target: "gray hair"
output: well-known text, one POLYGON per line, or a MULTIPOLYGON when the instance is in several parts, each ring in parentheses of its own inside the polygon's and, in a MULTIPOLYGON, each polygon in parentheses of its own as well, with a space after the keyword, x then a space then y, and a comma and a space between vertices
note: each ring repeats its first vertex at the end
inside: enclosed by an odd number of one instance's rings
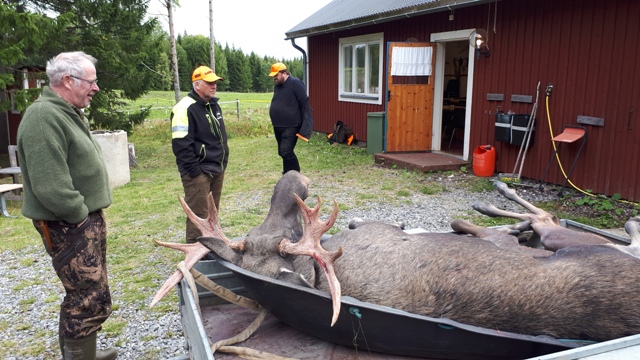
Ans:
POLYGON ((46 71, 51 86, 56 86, 60 84, 64 75, 71 75, 83 77, 86 66, 90 64, 95 66, 97 59, 81 51, 77 51, 75 52, 66 52, 58 54, 47 62, 46 71))

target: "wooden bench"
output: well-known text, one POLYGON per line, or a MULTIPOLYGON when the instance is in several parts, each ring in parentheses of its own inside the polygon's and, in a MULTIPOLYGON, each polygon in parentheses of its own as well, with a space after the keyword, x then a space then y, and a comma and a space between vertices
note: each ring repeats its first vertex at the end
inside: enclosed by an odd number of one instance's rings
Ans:
POLYGON ((13 182, 17 184, 18 184, 20 183, 19 176, 21 174, 21 170, 20 167, 10 167, 6 168, 0 168, 0 178, 9 176, 13 177, 13 182))
POLYGON ((0 177, 4 177, 11 176, 14 184, 20 184, 21 182, 20 180, 21 170, 18 164, 17 155, 17 145, 8 145, 8 152, 10 167, 6 168, 0 168, 0 177))
MULTIPOLYGON (((13 184, 21 184, 21 169, 18 164, 17 155, 17 145, 8 145, 8 153, 9 157, 10 167, 4 168, 0 168, 0 178, 12 177, 13 184)), ((6 200, 22 200, 21 191, 17 190, 12 193, 6 196, 6 200)))
POLYGON ((5 197, 5 193, 12 191, 19 190, 23 188, 23 184, 0 184, 0 210, 5 217, 15 218, 17 216, 12 216, 8 214, 5 197))

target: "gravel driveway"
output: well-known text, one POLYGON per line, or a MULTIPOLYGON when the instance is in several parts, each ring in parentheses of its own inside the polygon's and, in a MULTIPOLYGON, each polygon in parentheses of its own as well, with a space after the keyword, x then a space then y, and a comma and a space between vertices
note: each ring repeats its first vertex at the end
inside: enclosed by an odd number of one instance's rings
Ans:
MULTIPOLYGON (((57 313, 63 290, 52 269, 49 258, 41 247, 30 247, 17 253, 7 252, 0 254, 0 344, 3 348, 12 347, 16 349, 35 346, 41 346, 41 355, 29 359, 59 359, 59 350, 57 344, 57 332, 57 313), (33 285, 16 288, 17 282, 33 285), (23 266, 25 261, 33 262, 33 266, 23 266)), ((444 176, 438 180, 447 185, 447 191, 436 195, 413 194, 394 206, 373 201, 364 206, 341 212, 336 225, 339 229, 345 228, 349 220, 356 217, 366 220, 382 220, 405 223, 407 229, 420 228, 436 232, 450 231, 449 223, 453 218, 467 215, 472 211, 471 204, 489 202, 506 209, 522 211, 520 207, 509 202, 495 191, 483 192, 472 192, 455 186, 454 179, 444 176)), ((176 311, 162 316, 143 310, 137 310, 129 306, 115 308, 111 318, 125 324, 121 335, 116 338, 105 339, 103 333, 98 337, 103 346, 117 346, 119 353, 118 359, 168 359, 185 354, 184 344, 177 303, 176 311)), ((332 185, 314 185, 314 192, 322 194, 325 199, 334 199, 341 203, 347 202, 349 192, 359 190, 344 188, 337 189, 332 185)), ((517 191, 524 198, 532 202, 558 199, 554 191, 541 192, 524 187, 517 191)), ((122 290, 112 290, 115 305, 118 298, 123 297, 122 290)), ((135 308, 145 309, 150 298, 135 308)), ((25 359, 25 356, 9 356, 4 359, 25 359)))

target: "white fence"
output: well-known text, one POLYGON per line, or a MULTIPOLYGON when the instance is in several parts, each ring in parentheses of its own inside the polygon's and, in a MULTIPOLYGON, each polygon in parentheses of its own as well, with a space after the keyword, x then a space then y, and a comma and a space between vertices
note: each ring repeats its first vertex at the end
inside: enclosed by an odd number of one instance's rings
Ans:
MULTIPOLYGON (((240 120, 240 101, 241 100, 237 99, 233 101, 230 101, 218 102, 221 106, 227 104, 236 104, 235 109, 235 113, 237 116, 238 120, 240 120)), ((174 106, 153 106, 149 108, 145 108, 141 107, 140 110, 144 110, 148 109, 153 111, 154 110, 164 110, 165 114, 169 114, 174 106)), ((137 110, 122 110, 128 114, 137 110)), ((270 108, 270 102, 266 102, 266 108, 270 108)), ((245 101, 248 102, 263 102, 261 101, 245 101)))

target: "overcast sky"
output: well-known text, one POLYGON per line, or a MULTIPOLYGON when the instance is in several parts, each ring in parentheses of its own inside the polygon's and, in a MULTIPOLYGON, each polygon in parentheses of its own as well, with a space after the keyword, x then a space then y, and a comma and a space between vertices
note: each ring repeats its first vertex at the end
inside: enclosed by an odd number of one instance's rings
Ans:
MULTIPOLYGON (((212 0, 214 10, 213 19, 215 40, 224 47, 226 43, 248 54, 254 52, 260 56, 268 55, 273 57, 290 59, 294 57, 302 57, 301 53, 293 47, 290 40, 284 41, 286 32, 332 1, 330 0, 304 0, 283 2, 259 0, 212 0)), ((177 34, 199 35, 209 36, 209 0, 180 0, 180 6, 174 10, 174 29, 177 34)), ((158 17, 164 29, 168 32, 168 21, 166 11, 159 0, 151 0, 148 15, 158 17)), ((296 39, 296 44, 306 50, 306 38, 296 39)))

